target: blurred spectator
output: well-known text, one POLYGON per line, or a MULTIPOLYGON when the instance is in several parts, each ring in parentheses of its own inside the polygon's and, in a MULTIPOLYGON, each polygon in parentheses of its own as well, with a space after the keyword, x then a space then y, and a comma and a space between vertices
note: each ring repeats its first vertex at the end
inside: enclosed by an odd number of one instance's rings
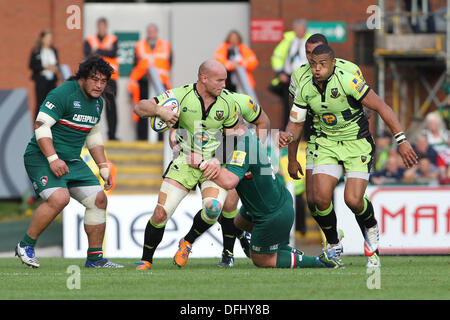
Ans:
POLYGON ((446 99, 444 103, 438 108, 438 111, 442 118, 445 124, 447 130, 450 130, 450 82, 448 81, 447 81, 443 84, 443 88, 446 95, 446 99))
POLYGON ((414 150, 419 157, 419 158, 424 157, 425 157, 429 158, 432 163, 432 164, 437 165, 437 159, 438 155, 436 151, 432 148, 428 142, 427 136, 424 134, 420 134, 416 137, 414 146, 413 147, 414 150))
MULTIPOLYGON (((375 171, 370 175, 370 182, 375 185, 390 184, 397 184, 402 182, 403 176, 405 170, 400 164, 397 155, 393 153, 386 159, 386 167, 383 169, 375 171)), ((400 159, 401 161, 401 156, 400 159)))
POLYGON ((35 83, 36 104, 35 108, 34 119, 36 117, 40 107, 48 93, 53 89, 56 88, 58 77, 59 63, 57 49, 52 45, 53 39, 53 33, 49 30, 43 30, 40 34, 35 46, 33 47, 30 58, 29 67, 32 71, 32 79, 35 83))
POLYGON ((290 106, 289 101, 289 91, 290 77, 295 69, 308 62, 307 60, 305 48, 305 43, 309 35, 306 33, 307 25, 307 21, 304 19, 296 19, 293 23, 293 30, 284 33, 283 38, 274 50, 271 59, 272 70, 276 73, 276 78, 273 79, 269 88, 272 92, 280 96, 281 98, 284 109, 283 128, 285 127, 289 119, 290 106))
MULTIPOLYGON (((149 72, 150 67, 155 68, 161 82, 165 89, 171 89, 170 72, 172 64, 172 54, 170 42, 159 37, 159 32, 158 27, 154 24, 148 24, 146 31, 146 38, 136 42, 135 51, 134 67, 129 77, 128 89, 132 96, 133 105, 137 103, 141 100, 149 98, 149 86, 151 79, 149 72)), ((137 115, 133 113, 133 120, 137 125, 137 140, 148 140, 148 119, 140 119, 137 115)), ((158 135, 158 138, 162 139, 164 135, 158 135)), ((154 92, 158 95, 163 92, 154 92)))
POLYGON ((414 167, 408 169, 404 172, 403 181, 407 183, 430 184, 438 184, 439 174, 439 169, 434 165, 432 163, 429 157, 424 156, 419 159, 418 164, 414 167))
POLYGON ((424 32, 431 33, 435 33, 436 31, 434 17, 431 13, 427 16, 421 16, 424 11, 423 5, 425 1, 428 10, 428 14, 432 12, 431 2, 428 0, 424 1, 422 0, 405 0, 405 9, 410 15, 412 12, 412 6, 413 2, 417 2, 417 11, 418 15, 415 23, 414 24, 411 16, 408 17, 413 33, 420 33, 424 32), (424 30, 422 30, 421 25, 421 21, 424 21, 426 25, 424 30))
POLYGON ((432 112, 427 115, 425 119, 426 121, 426 128, 424 132, 427 138, 429 144, 438 152, 440 147, 446 148, 449 137, 448 131, 445 127, 444 123, 440 115, 436 112, 432 112))
POLYGON ((246 72, 249 84, 253 89, 255 86, 255 82, 252 74, 253 70, 257 67, 258 61, 256 56, 252 49, 242 43, 242 38, 238 31, 233 30, 226 36, 225 42, 221 43, 214 54, 214 58, 223 64, 226 68, 228 73, 226 83, 226 88, 232 91, 237 91, 238 83, 237 75, 235 73, 236 67, 241 66, 246 70, 246 72))
POLYGON ((375 170, 379 171, 385 168, 386 167, 386 163, 389 157, 389 152, 392 148, 392 136, 388 131, 384 131, 376 137, 376 149, 375 160, 376 158, 375 166, 375 170))
POLYGON ((84 44, 84 55, 87 57, 93 54, 98 54, 114 68, 114 72, 111 77, 104 92, 106 116, 108 127, 108 136, 109 140, 117 140, 116 136, 117 120, 117 110, 115 98, 117 91, 117 81, 119 77, 118 43, 117 36, 108 33, 108 24, 106 18, 99 18, 97 21, 97 34, 88 37, 84 44))

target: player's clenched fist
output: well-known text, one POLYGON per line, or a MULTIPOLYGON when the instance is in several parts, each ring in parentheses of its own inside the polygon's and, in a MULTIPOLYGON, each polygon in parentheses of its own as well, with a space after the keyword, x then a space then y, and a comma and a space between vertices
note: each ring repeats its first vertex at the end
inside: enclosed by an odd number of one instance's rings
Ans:
POLYGON ((56 176, 59 178, 68 173, 69 173, 69 171, 68 167, 64 161, 60 159, 57 159, 51 162, 50 163, 50 168, 55 175, 56 176))

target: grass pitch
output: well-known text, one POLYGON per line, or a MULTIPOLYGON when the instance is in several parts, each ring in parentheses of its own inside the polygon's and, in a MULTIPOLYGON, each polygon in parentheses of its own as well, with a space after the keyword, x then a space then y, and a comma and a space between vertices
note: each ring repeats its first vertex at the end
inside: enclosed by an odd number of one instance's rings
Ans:
POLYGON ((219 259, 190 259, 187 265, 181 269, 173 265, 171 259, 155 259, 152 272, 136 271, 135 266, 136 259, 111 259, 111 261, 123 264, 125 269, 87 269, 83 267, 84 259, 40 258, 41 268, 32 269, 25 266, 16 258, 0 258, 0 299, 8 299, 109 300, 147 299, 152 300, 281 300, 364 299, 443 299, 447 301, 450 297, 449 256, 382 256, 382 265, 378 276, 365 268, 365 256, 344 256, 346 269, 262 269, 254 267, 249 259, 236 259, 234 268, 226 269, 216 266, 219 259), (73 265, 80 267, 79 288, 69 289, 73 273, 68 273, 68 268, 73 265))

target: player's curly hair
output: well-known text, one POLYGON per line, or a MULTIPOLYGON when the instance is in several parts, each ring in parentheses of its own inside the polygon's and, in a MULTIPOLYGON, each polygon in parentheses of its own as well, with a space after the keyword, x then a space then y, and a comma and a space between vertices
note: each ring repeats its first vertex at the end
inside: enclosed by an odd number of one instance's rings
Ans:
POLYGON ((98 72, 106 76, 108 81, 109 80, 114 70, 109 63, 106 62, 101 56, 97 55, 91 55, 87 59, 80 63, 79 68, 77 72, 73 78, 77 80, 83 78, 81 79, 86 79, 92 74, 98 72))

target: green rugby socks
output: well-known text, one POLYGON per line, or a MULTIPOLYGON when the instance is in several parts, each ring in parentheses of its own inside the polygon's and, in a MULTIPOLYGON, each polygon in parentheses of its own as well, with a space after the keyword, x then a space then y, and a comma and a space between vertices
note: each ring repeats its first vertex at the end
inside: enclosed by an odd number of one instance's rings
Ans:
POLYGON ((87 253, 87 260, 92 261, 97 261, 102 259, 103 257, 103 252, 101 247, 99 248, 88 248, 87 253))
POLYGON ((292 250, 284 250, 279 249, 277 252, 277 256, 276 267, 279 268, 320 268, 325 266, 319 261, 317 257, 309 256, 302 254, 297 253, 293 253, 292 250))
POLYGON ((25 233, 19 245, 23 248, 23 247, 28 246, 34 247, 36 245, 37 239, 34 239, 27 235, 29 234, 25 233))

